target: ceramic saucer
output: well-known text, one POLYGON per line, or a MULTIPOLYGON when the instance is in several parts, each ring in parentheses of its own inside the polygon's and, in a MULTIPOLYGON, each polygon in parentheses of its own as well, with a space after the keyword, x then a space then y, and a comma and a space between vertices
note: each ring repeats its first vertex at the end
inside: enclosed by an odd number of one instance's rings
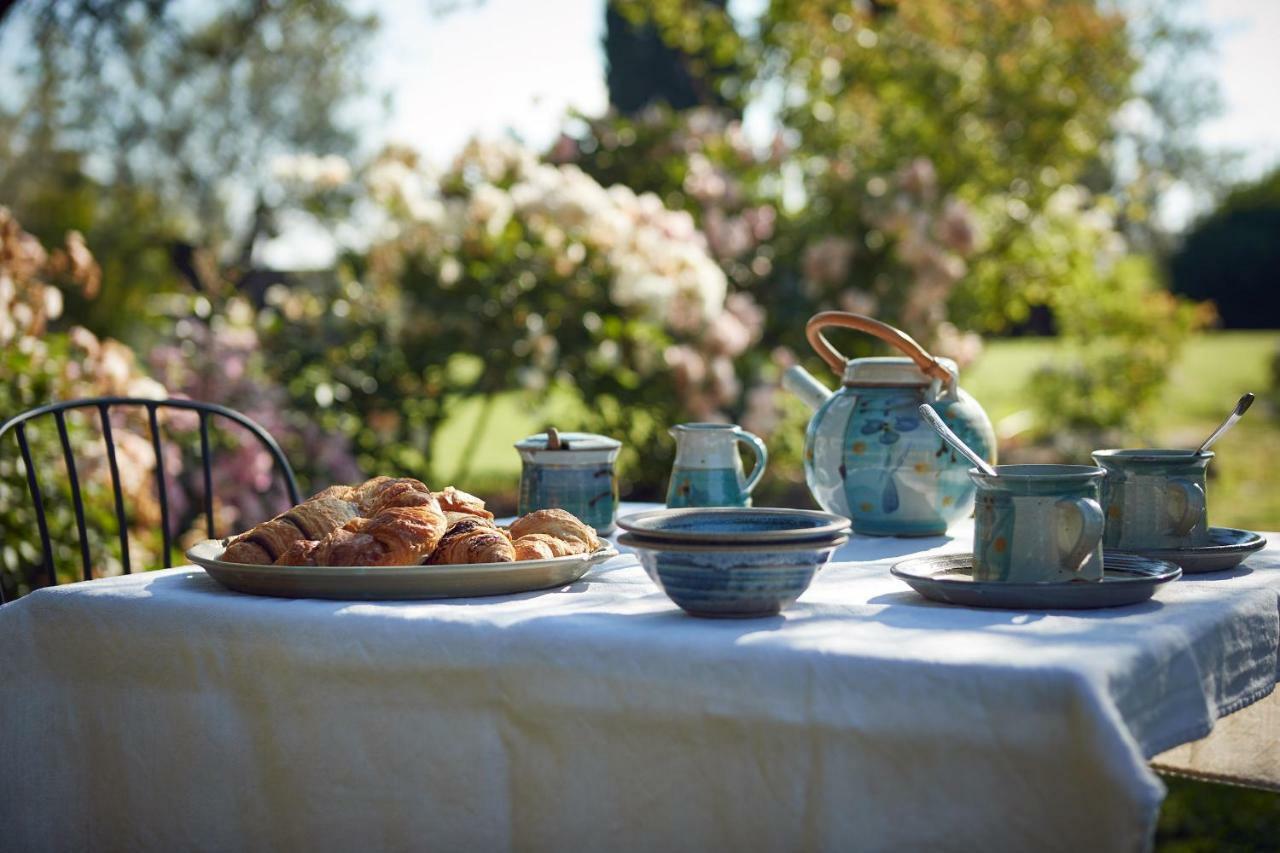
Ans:
POLYGON ((1197 547, 1170 549, 1146 549, 1131 551, 1106 548, 1106 556, 1117 555, 1143 556, 1174 563, 1180 566, 1186 574, 1206 573, 1226 570, 1235 567, 1249 555, 1265 547, 1266 539, 1259 534, 1251 531, 1221 527, 1211 527, 1208 532, 1209 544, 1197 547))
POLYGON ((1102 582, 1077 581, 1038 583, 1020 583, 976 581, 972 578, 973 554, 931 556, 907 560, 892 566, 892 574, 903 580, 924 597, 934 601, 965 606, 1024 610, 1055 609, 1088 609, 1124 606, 1150 599, 1158 586, 1178 578, 1183 571, 1172 563, 1143 556, 1106 553, 1104 557, 1104 577, 1102 582))

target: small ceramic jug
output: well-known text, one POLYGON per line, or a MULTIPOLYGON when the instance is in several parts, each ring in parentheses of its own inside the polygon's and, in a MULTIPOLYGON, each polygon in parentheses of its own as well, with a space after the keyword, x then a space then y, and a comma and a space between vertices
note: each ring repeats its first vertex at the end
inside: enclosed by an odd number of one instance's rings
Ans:
POLYGON ((1205 545, 1209 542, 1206 500, 1206 468, 1214 455, 1212 451, 1193 453, 1183 450, 1141 449, 1121 450, 1113 449, 1093 452, 1093 460, 1107 471, 1102 490, 1103 505, 1108 520, 1104 541, 1105 547, 1126 550, 1186 548, 1205 545))
POLYGON ((1105 519, 1099 501, 1099 486, 1105 473, 1101 468, 1077 465, 1031 465, 998 465, 995 478, 972 468, 969 475, 977 487, 975 517, 973 579, 977 580, 1023 583, 1061 582, 1079 579, 1100 582, 1103 578, 1102 539, 1105 519))
POLYGON ((750 494, 763 474, 768 458, 767 449, 760 438, 736 425, 713 423, 690 423, 678 425, 670 430, 678 445, 667 495, 667 507, 745 507, 751 504, 750 494), (749 445, 756 455, 756 463, 750 475, 745 477, 737 446, 739 442, 749 445))
POLYGON ((560 433, 553 428, 542 433, 523 439, 515 444, 523 462, 518 511, 522 515, 539 509, 560 508, 571 513, 603 535, 614 532, 618 499, 618 487, 614 465, 622 444, 615 439, 588 433, 560 433))

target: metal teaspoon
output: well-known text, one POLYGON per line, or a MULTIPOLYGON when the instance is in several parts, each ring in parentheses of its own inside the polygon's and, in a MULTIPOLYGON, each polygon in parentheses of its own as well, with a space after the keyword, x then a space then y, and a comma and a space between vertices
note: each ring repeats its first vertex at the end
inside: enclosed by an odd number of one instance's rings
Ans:
POLYGON ((1255 395, 1251 393, 1245 393, 1239 400, 1231 413, 1205 440, 1192 455, 1197 455, 1204 452, 1224 434, 1235 425, 1250 407, 1255 399, 1255 395))
POLYGON ((921 404, 918 408, 920 414, 941 436, 944 440, 971 462, 981 471, 990 476, 998 476, 997 471, 966 444, 951 430, 933 408, 927 404, 921 404))

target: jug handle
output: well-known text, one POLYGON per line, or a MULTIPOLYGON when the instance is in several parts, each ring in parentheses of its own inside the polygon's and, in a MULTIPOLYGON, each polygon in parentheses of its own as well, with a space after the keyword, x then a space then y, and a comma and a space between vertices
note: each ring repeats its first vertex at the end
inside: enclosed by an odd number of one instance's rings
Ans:
POLYGON ((843 375, 848 360, 821 334, 823 329, 830 327, 848 328, 864 332, 885 341, 912 359, 925 374, 948 386, 954 383, 956 378, 950 370, 927 352, 923 347, 907 334, 885 323, 866 316, 840 311, 825 311, 814 315, 806 324, 806 336, 813 349, 838 375, 843 375))

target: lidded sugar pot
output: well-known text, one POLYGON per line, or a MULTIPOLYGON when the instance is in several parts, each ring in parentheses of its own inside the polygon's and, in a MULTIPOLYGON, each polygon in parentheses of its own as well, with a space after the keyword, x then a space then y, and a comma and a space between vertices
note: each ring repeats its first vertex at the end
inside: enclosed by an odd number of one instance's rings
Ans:
POLYGON ((618 499, 618 484, 614 466, 622 443, 606 436, 579 432, 561 432, 551 427, 545 432, 517 441, 515 446, 522 460, 518 513, 522 515, 539 509, 560 508, 571 513, 603 535, 614 532, 618 499))
POLYGON ((904 332, 870 317, 830 310, 813 316, 806 326, 807 339, 820 357, 842 378, 842 387, 833 393, 799 365, 790 367, 782 383, 815 411, 806 431, 804 466, 808 487, 823 510, 849 517, 856 533, 868 535, 923 536, 943 534, 950 524, 972 514, 975 488, 967 473, 969 466, 918 414, 918 405, 929 402, 964 441, 986 460, 995 462, 995 438, 990 420, 978 403, 958 386, 958 367, 950 359, 934 357, 904 332), (823 336, 824 328, 845 327, 875 336, 902 352, 905 356, 847 359, 823 336))

